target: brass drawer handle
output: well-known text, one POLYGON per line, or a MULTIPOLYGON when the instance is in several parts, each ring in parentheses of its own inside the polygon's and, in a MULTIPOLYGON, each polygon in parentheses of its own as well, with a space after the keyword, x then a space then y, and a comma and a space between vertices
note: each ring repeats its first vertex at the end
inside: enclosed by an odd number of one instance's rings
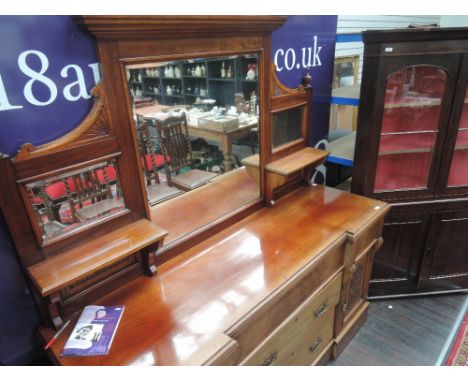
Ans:
POLYGON ((277 358, 277 354, 278 353, 274 352, 266 359, 265 360, 262 365, 265 366, 269 366, 273 364, 276 360, 277 358))
POLYGON ((315 317, 317 318, 321 316, 328 310, 329 306, 329 304, 328 303, 324 303, 316 310, 314 312, 315 317))
POLYGON ((309 347, 309 351, 312 352, 316 351, 320 346, 322 342, 323 341, 321 337, 318 337, 314 343, 310 346, 309 347))

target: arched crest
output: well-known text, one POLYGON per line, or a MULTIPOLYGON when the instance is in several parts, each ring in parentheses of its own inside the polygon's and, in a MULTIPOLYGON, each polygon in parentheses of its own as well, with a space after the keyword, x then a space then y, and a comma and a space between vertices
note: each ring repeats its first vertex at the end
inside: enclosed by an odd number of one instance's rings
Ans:
POLYGON ((82 122, 74 129, 65 135, 52 141, 37 147, 30 143, 26 143, 22 145, 14 159, 15 161, 19 161, 81 145, 105 138, 112 135, 111 128, 111 119, 107 103, 107 98, 105 92, 105 88, 102 80, 92 89, 91 93, 94 99, 94 103, 92 109, 82 122))
POLYGON ((271 75, 272 79, 271 84, 271 96, 273 100, 278 97, 295 95, 299 92, 303 92, 306 88, 302 85, 297 86, 299 87, 293 89, 288 87, 281 83, 282 82, 278 79, 277 74, 276 66, 272 63, 271 75))

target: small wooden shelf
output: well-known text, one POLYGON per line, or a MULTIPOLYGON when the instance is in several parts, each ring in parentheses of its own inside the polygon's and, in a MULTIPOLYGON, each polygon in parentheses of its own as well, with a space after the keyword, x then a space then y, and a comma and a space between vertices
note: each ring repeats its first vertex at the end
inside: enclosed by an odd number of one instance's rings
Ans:
MULTIPOLYGON (((312 169, 325 162, 329 152, 324 150, 308 147, 302 149, 270 163, 265 166, 267 186, 266 189, 266 199, 268 204, 274 205, 273 194, 275 189, 301 176, 306 180, 309 178, 312 169)), ((258 170, 259 166, 259 155, 257 154, 245 158, 241 161, 246 167, 247 171, 255 178, 259 178, 258 170)))
POLYGON ((166 231, 148 220, 141 219, 105 235, 89 241, 68 251, 39 263, 28 268, 28 272, 43 297, 48 296, 73 283, 149 246, 159 243, 167 235, 166 231))
POLYGON ((303 149, 280 159, 270 163, 265 166, 266 170, 270 172, 285 176, 289 176, 310 166, 314 167, 323 163, 328 155, 328 151, 321 150, 309 147, 303 149))

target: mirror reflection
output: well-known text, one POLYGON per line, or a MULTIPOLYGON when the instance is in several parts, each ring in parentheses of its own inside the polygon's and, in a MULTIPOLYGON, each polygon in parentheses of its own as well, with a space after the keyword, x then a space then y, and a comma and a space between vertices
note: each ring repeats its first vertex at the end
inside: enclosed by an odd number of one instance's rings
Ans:
POLYGON ((121 189, 115 159, 77 170, 64 173, 44 179, 25 184, 26 191, 34 213, 35 218, 44 242, 75 230, 97 220, 102 219, 125 209, 125 204, 121 189))
POLYGON ((278 147, 302 138, 301 128, 302 124, 304 107, 299 107, 275 113, 272 116, 272 148, 276 148, 278 147))
MULTIPOLYGON (((241 160, 258 152, 259 101, 258 96, 258 61, 257 54, 233 56, 127 65, 126 71, 142 164, 149 202, 153 207, 202 187, 222 187, 223 181, 228 174, 244 172, 241 160)), ((259 196, 259 186, 251 196, 250 201, 259 196)), ((241 207, 232 205, 231 209, 241 207)), ((237 192, 242 190, 231 190, 237 192)))

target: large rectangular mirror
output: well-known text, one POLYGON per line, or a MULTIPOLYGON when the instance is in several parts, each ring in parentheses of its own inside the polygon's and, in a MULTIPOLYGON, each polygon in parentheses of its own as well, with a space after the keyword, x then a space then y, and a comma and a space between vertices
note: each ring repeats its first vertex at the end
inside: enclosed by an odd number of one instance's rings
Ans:
POLYGON ((135 63, 125 66, 136 133, 147 194, 153 220, 169 231, 168 242, 213 222, 260 197, 260 186, 258 180, 250 176, 242 165, 243 158, 259 153, 259 117, 258 54, 248 54, 172 61, 135 63))

